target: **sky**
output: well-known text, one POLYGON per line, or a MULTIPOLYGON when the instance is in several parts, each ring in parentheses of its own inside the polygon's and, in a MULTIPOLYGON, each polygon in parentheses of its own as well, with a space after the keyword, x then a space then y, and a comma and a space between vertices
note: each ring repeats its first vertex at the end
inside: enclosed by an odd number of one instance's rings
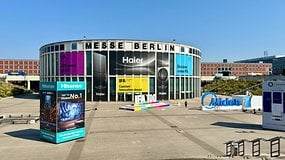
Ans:
POLYGON ((263 57, 265 50, 268 55, 285 55, 285 0, 139 0, 25 0, 3 0, 0 4, 0 59, 39 59, 39 48, 44 45, 49 43, 68 40, 91 39, 128 39, 153 40, 170 42, 174 40, 178 43, 181 43, 199 48, 202 53, 202 62, 222 62, 223 59, 228 59, 228 62, 252 58, 263 57))

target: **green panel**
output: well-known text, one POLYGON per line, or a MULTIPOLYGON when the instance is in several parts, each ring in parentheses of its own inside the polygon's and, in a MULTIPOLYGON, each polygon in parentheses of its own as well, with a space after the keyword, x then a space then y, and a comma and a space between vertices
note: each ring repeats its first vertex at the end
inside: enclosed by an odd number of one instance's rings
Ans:
POLYGON ((92 75, 92 52, 90 51, 86 51, 86 61, 87 71, 87 75, 92 75))

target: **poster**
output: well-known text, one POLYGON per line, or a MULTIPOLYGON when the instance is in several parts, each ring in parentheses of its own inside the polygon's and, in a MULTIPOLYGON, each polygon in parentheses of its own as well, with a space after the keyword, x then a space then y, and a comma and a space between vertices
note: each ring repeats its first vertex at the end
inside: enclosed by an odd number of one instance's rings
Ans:
POLYGON ((132 77, 130 78, 117 78, 117 86, 116 88, 118 93, 129 92, 148 92, 149 81, 148 77, 132 77))
POLYGON ((176 75, 179 76, 189 76, 193 75, 193 57, 190 55, 180 54, 176 54, 176 68, 175 66, 176 70, 176 75))
POLYGON ((153 52, 124 52, 120 51, 122 52, 110 52, 110 75, 133 75, 131 74, 138 75, 142 75, 140 74, 147 75, 154 75, 155 71, 155 53, 153 52))
POLYGON ((160 100, 164 100, 168 99, 168 90, 169 72, 169 66, 168 53, 164 53, 158 52, 157 55, 157 99, 160 100))
POLYGON ((84 52, 82 51, 73 51, 71 52, 61 52, 60 55, 60 74, 61 76, 66 75, 84 75, 84 52))

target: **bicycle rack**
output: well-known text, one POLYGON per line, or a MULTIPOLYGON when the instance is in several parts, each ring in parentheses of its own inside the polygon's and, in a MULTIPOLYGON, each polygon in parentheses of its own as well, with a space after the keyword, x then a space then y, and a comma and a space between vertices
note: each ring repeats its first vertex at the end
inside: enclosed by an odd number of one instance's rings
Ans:
POLYGON ((267 140, 268 139, 261 138, 257 138, 250 141, 246 139, 244 139, 237 141, 229 141, 223 144, 227 145, 226 146, 226 156, 244 156, 245 154, 245 142, 250 142, 252 143, 251 148, 252 146, 252 156, 255 157, 260 156, 261 145, 261 141, 270 142, 270 157, 279 157, 280 155, 280 150, 281 146, 280 145, 280 141, 281 139, 285 139, 285 137, 279 136, 278 136, 267 140))

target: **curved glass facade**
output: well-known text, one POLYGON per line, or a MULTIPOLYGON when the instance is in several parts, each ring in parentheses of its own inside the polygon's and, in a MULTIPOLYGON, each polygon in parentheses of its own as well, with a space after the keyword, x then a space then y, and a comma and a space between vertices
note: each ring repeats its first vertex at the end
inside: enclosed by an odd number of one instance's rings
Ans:
POLYGON ((40 48, 40 81, 86 81, 86 101, 133 101, 135 95, 146 94, 155 94, 158 100, 187 99, 200 96, 200 87, 201 79, 200 75, 201 63, 201 53, 199 49, 191 46, 177 43, 154 41, 132 40, 79 40, 58 42, 45 45, 40 48))

